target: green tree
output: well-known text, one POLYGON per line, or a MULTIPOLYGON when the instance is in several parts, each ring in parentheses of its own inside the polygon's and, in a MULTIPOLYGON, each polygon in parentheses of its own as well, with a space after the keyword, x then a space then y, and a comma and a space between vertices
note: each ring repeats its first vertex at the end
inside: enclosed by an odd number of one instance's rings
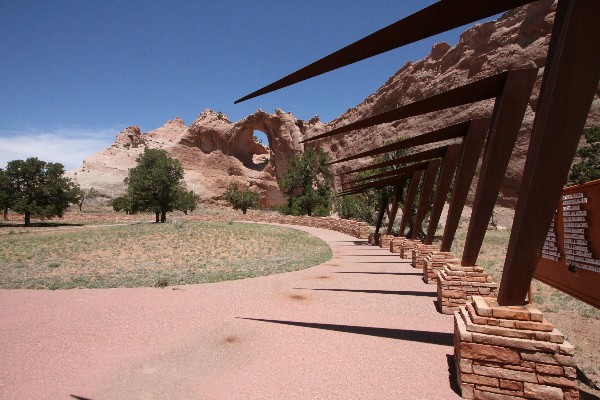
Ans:
POLYGON ((595 126, 584 131, 586 140, 589 146, 583 147, 577 150, 577 156, 580 160, 580 161, 572 165, 568 183, 574 185, 585 183, 593 180, 600 179, 600 126, 595 126))
POLYGON ((80 211, 82 211, 82 208, 85 201, 88 200, 92 199, 98 196, 99 193, 92 187, 88 189, 84 189, 78 188, 76 192, 76 204, 77 204, 80 211))
POLYGON ((139 211, 148 211, 156 213, 156 222, 166 222, 166 213, 173 211, 180 194, 185 191, 185 183, 183 179, 183 169, 179 161, 168 156, 165 150, 145 148, 144 152, 137 159, 137 166, 129 170, 128 177, 124 180, 127 187, 127 196, 132 210, 139 211))
POLYGON ((8 193, 10 207, 17 212, 24 214, 25 226, 30 226, 31 217, 36 216, 44 218, 51 218, 55 216, 62 216, 71 204, 76 202, 76 197, 79 187, 70 180, 64 176, 64 166, 59 163, 47 163, 34 157, 26 160, 14 160, 9 162, 5 171, 5 177, 8 181, 8 193))
POLYGON ((374 211, 377 206, 377 200, 373 198, 374 197, 367 192, 365 193, 361 193, 343 196, 337 196, 334 200, 334 206, 340 218, 347 219, 355 219, 369 223, 373 223, 374 219, 373 215, 374 211))
POLYGON ((288 201, 288 212, 311 215, 329 215, 331 208, 331 173, 329 168, 326 164, 330 161, 328 155, 321 149, 316 150, 309 147, 299 156, 291 156, 286 172, 281 183, 281 188, 288 201))
POLYGON ((9 193, 10 188, 9 181, 4 170, 0 168, 0 207, 3 211, 3 219, 8 221, 8 210, 11 205, 10 191, 9 193))
POLYGON ((113 210, 117 212, 125 211, 126 214, 129 215, 135 214, 139 211, 134 208, 132 203, 129 197, 125 195, 126 196, 121 196, 113 199, 112 204, 113 210))
POLYGON ((258 208, 261 196, 260 193, 250 190, 249 187, 244 187, 244 190, 239 190, 238 186, 235 182, 231 182, 229 188, 225 191, 224 196, 234 210, 242 210, 243 214, 246 214, 248 209, 258 208))
POLYGON ((188 213, 188 211, 192 212, 196 210, 198 201, 200 197, 193 192, 195 191, 187 191, 183 190, 179 193, 174 205, 175 210, 182 211, 186 216, 188 213))

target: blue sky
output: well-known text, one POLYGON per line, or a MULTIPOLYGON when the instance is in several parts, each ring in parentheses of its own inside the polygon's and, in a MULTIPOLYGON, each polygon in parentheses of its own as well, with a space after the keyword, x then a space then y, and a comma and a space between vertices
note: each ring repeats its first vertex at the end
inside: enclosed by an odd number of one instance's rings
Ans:
POLYGON ((0 0, 0 168, 9 160, 36 156, 46 161, 61 162, 69 169, 80 166, 84 158, 112 143, 116 134, 127 126, 138 125, 144 133, 179 115, 189 125, 204 108, 225 112, 234 122, 261 108, 269 113, 280 108, 304 120, 319 114, 322 121, 329 121, 367 97, 408 61, 420 59, 429 53, 433 44, 444 40, 455 45, 463 28, 373 58, 273 93, 234 106, 235 100, 397 20, 431 4, 434 0, 312 1, 194 1, 114 0, 92 1, 70 0, 0 0))

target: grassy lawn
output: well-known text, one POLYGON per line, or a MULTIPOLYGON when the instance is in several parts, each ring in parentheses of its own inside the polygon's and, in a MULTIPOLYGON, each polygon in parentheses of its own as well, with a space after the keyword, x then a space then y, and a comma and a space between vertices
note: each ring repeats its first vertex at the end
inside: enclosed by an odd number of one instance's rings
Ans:
POLYGON ((331 258, 331 250, 326 243, 301 231, 268 225, 233 223, 188 222, 173 224, 143 224, 59 231, 22 233, 17 231, 0 236, 0 288, 56 289, 161 286, 232 280, 297 270, 319 264, 331 258))

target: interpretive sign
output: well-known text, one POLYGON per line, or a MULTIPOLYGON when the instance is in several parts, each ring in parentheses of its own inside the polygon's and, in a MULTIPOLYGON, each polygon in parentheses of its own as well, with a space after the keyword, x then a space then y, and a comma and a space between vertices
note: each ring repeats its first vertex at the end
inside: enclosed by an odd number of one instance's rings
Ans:
POLYGON ((550 227, 534 277, 539 280, 600 309, 600 179, 585 184, 564 188, 560 203, 550 227))

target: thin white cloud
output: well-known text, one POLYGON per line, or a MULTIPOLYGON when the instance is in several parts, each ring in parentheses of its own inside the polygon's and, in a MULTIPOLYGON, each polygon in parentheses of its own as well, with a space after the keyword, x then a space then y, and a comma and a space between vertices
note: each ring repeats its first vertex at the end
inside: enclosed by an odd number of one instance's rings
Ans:
POLYGON ((19 159, 25 159, 29 157, 35 157, 47 162, 60 162, 65 166, 65 170, 71 170, 82 165, 84 159, 92 154, 109 146, 121 129, 68 129, 60 128, 52 131, 37 131, 33 130, 17 132, 0 132, 0 168, 5 168, 8 161, 19 159))

